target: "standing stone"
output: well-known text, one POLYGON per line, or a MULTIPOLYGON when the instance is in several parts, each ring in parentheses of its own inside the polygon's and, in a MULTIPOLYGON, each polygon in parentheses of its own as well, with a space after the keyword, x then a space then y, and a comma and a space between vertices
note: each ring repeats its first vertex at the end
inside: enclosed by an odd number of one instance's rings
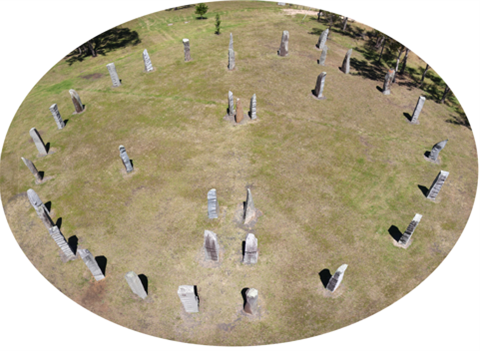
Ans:
POLYGON ((65 124, 60 114, 58 109, 57 104, 54 104, 50 106, 50 110, 56 123, 59 130, 63 129, 65 126, 65 124))
POLYGON ((126 152, 126 150, 124 146, 122 145, 119 146, 120 156, 126 169, 126 172, 129 173, 133 171, 133 167, 131 161, 126 152))
POLYGON ((191 61, 190 48, 189 39, 183 39, 184 49, 184 58, 185 62, 191 61))
POLYGON ((85 109, 80 98, 78 94, 75 90, 71 89, 69 91, 73 104, 74 104, 75 110, 74 114, 79 114, 83 112, 84 112, 85 109))
POLYGON ((76 258, 75 254, 67 242, 65 238, 57 226, 53 226, 53 227, 49 229, 49 233, 65 255, 68 261, 69 260, 73 260, 76 258))
POLYGON ((326 98, 323 94, 324 87, 325 83, 325 79, 327 74, 326 72, 322 72, 317 78, 316 86, 315 87, 314 96, 318 99, 326 99, 326 98))
POLYGON ((29 160, 25 158, 21 157, 21 158, 24 163, 29 169, 35 177, 35 178, 37 182, 41 182, 42 181, 42 177, 41 175, 36 168, 32 161, 29 160))
POLYGON ((350 58, 352 53, 352 49, 349 49, 347 52, 343 61, 341 70, 346 74, 349 74, 350 68, 350 58))
POLYGON ((328 37, 329 29, 325 29, 321 34, 318 41, 317 45, 316 45, 318 49, 322 50, 324 47, 326 43, 328 37))
POLYGON ((258 257, 258 240, 253 233, 248 233, 245 240, 245 248, 243 260, 243 263, 248 264, 253 264, 257 263, 258 257))
POLYGON ((244 205, 244 224, 248 224, 251 220, 255 218, 256 214, 256 210, 254 206, 253 198, 251 192, 251 191, 248 187, 247 190, 247 196, 246 201, 244 205))
POLYGON ((117 87, 121 85, 121 83, 116 70, 114 63, 110 63, 106 65, 106 66, 109 72, 112 82, 113 87, 117 87))
POLYGON ((427 199, 431 200, 435 200, 438 194, 449 174, 449 172, 441 170, 432 184, 427 194, 427 199))
POLYGON ((389 69, 388 73, 386 74, 384 83, 383 92, 384 95, 390 95, 390 90, 395 72, 393 69, 389 69))
POLYGON ((205 260, 208 261, 210 260, 218 262, 219 260, 219 246, 217 236, 214 232, 205 229, 204 234, 204 246, 205 260))
POLYGON ((43 207, 48 214, 50 213, 44 204, 40 199, 37 193, 32 189, 28 189, 27 192, 27 196, 32 207, 36 210, 41 207, 43 207))
POLYGON ((233 94, 230 90, 228 93, 228 106, 229 104, 228 111, 228 115, 233 116, 235 115, 234 103, 233 98, 233 94))
POLYGON ((178 289, 177 293, 182 303, 184 308, 187 313, 192 313, 199 312, 199 299, 195 291, 195 286, 191 285, 181 285, 178 289))
POLYGON ((136 273, 132 271, 129 272, 125 274, 125 278, 133 293, 137 295, 141 298, 144 299, 147 297, 147 293, 140 279, 136 273))
POLYGON ((41 156, 46 156, 47 154, 47 150, 45 145, 40 135, 36 129, 35 128, 31 128, 30 132, 29 132, 31 137, 33 140, 37 148, 40 155, 41 156))
POLYGON ((82 259, 89 269, 94 277, 96 281, 98 281, 104 279, 105 277, 102 271, 94 257, 90 252, 88 249, 78 249, 78 251, 82 259))
POLYGON ((348 266, 347 264, 344 264, 339 267, 335 273, 330 279, 327 285, 326 289, 333 293, 339 286, 341 282, 343 279, 344 273, 348 266))
POLYGON ((429 159, 433 161, 436 161, 441 150, 445 147, 447 142, 448 142, 448 139, 441 141, 433 146, 429 156, 429 159))
POLYGON ((218 202, 216 193, 216 189, 212 189, 207 192, 208 207, 208 215, 209 219, 213 219, 218 218, 218 202))
POLYGON ((256 101, 256 94, 253 94, 253 95, 250 102, 250 118, 253 120, 257 118, 256 109, 257 102, 256 101))
POLYGON ((424 96, 420 96, 418 100, 415 108, 413 112, 411 121, 409 122, 412 123, 417 124, 418 122, 418 118, 423 107, 426 99, 424 96))
POLYGON ((154 71, 152 70, 154 69, 150 58, 147 50, 148 49, 144 49, 143 54, 142 53, 144 63, 145 71, 146 72, 154 71))
POLYGON ((233 70, 235 67, 235 54, 233 49, 229 49, 228 54, 228 68, 229 70, 233 70))
POLYGON ((258 302, 258 292, 257 290, 253 288, 249 288, 245 293, 246 301, 245 300, 244 312, 252 315, 256 314, 257 310, 258 302))
POLYGON ((401 237, 398 242, 399 245, 405 248, 408 247, 411 237, 413 233, 420 221, 422 217, 422 215, 418 214, 416 214, 405 231, 401 237))
POLYGON ((235 119, 236 123, 238 123, 242 122, 244 116, 243 115, 243 110, 240 99, 238 97, 237 99, 236 108, 236 112, 235 119))
POLYGON ((320 65, 325 66, 325 64, 328 48, 327 46, 324 46, 319 60, 318 63, 320 65))
POLYGON ((230 33, 229 49, 230 51, 230 49, 233 50, 233 35, 234 34, 230 33))
POLYGON ((280 48, 279 47, 278 54, 280 56, 287 56, 288 54, 288 48, 289 32, 287 31, 283 31, 282 36, 280 48))

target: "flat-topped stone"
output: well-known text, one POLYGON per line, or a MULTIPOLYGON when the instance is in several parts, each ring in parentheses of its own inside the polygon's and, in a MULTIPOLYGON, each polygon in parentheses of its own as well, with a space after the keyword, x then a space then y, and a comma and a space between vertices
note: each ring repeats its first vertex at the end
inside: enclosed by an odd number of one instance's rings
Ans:
POLYGON ((194 313, 199 312, 199 299, 196 293, 196 291, 195 286, 191 285, 182 285, 178 287, 177 293, 186 312, 189 313, 194 313))
POLYGON ((121 84, 118 74, 116 70, 115 65, 114 63, 110 63, 106 65, 106 66, 109 72, 112 82, 112 86, 115 87, 119 87, 121 84))
POLYGON ((218 202, 216 193, 216 189, 212 189, 207 192, 208 207, 208 215, 209 219, 213 219, 218 218, 218 202))
POLYGON ((252 194, 250 188, 247 188, 247 194, 246 201, 244 205, 244 217, 243 215, 244 220, 244 224, 247 224, 256 218, 256 211, 253 200, 252 194))
POLYGON ((233 95, 233 94, 230 90, 228 93, 228 115, 230 116, 234 116, 235 114, 234 102, 233 95))
POLYGON ((184 61, 187 62, 192 60, 191 57, 190 50, 190 46, 189 39, 183 39, 184 51, 184 61))
POLYGON ((147 297, 147 293, 139 277, 135 272, 131 271, 125 274, 125 278, 127 282, 133 293, 140 297, 140 298, 144 299, 147 297))
POLYGON ((91 272, 97 282, 98 281, 104 279, 105 277, 102 271, 94 257, 90 252, 88 249, 78 249, 78 251, 82 259, 91 272))
POLYGON ((75 90, 71 89, 70 88, 69 93, 70 95, 75 108, 75 112, 72 114, 79 114, 85 111, 85 107, 82 102, 78 94, 75 90))
POLYGON ((418 225, 422 217, 422 215, 418 214, 416 214, 405 231, 400 238, 398 242, 398 245, 404 248, 406 248, 409 246, 410 242, 412 236, 414 231, 418 225))
POLYGON ((257 313, 258 301, 258 292, 256 289, 252 288, 248 288, 245 293, 245 297, 246 301, 245 300, 244 311, 245 313, 253 315, 257 313))
POLYGON ((326 289, 332 293, 339 287, 341 282, 342 282, 345 271, 349 265, 345 264, 344 264, 339 267, 335 273, 330 279, 327 285, 326 289))
POLYGON ((283 57, 288 55, 288 50, 289 32, 287 31, 283 31, 282 36, 280 47, 277 53, 278 53, 278 55, 283 57))
POLYGON ((69 260, 73 260, 77 257, 67 242, 65 238, 57 226, 53 226, 53 227, 49 229, 49 233, 52 238, 60 248, 65 255, 68 261, 69 260))
POLYGON ((410 123, 414 124, 418 124, 418 118, 423 107, 426 99, 424 96, 420 96, 417 102, 415 109, 414 109, 410 123))
POLYGON ((250 102, 250 118, 253 120, 257 119, 257 107, 256 94, 253 94, 253 95, 250 102))
POLYGON ((48 214, 49 213, 48 209, 46 207, 39 197, 37 193, 32 189, 28 189, 27 192, 27 196, 31 205, 36 210, 41 207, 45 208, 48 214))
POLYGON ((129 173, 133 171, 133 166, 131 161, 126 152, 126 150, 124 146, 122 145, 119 146, 120 156, 124 165, 126 169, 126 172, 129 173))
POLYGON ((21 157, 21 158, 24 163, 28 168, 34 176, 37 183, 41 182, 43 178, 41 174, 38 171, 33 162, 23 157, 21 157))
POLYGON ((56 105, 55 103, 51 105, 49 109, 50 110, 55 121, 59 130, 63 129, 65 127, 65 123, 62 118, 58 109, 57 103, 56 105))
POLYGON ((147 49, 144 49, 143 53, 142 54, 143 60, 144 62, 145 72, 150 72, 154 70, 151 60, 148 53, 147 49))
POLYGON ((217 235, 213 232, 208 230, 204 230, 204 248, 205 260, 208 261, 213 261, 218 262, 219 260, 219 247, 217 235))
POLYGON ((31 128, 29 132, 30 135, 35 145, 36 146, 40 156, 46 156, 47 154, 47 150, 42 138, 41 137, 37 130, 35 128, 31 128))
POLYGON ((254 234, 252 233, 248 233, 245 240, 245 248, 244 252, 243 263, 248 264, 256 264, 258 259, 258 241, 254 234))
POLYGON ((441 170, 435 179, 430 188, 426 196, 427 198, 428 199, 434 201, 438 195, 439 192, 447 178, 449 174, 449 172, 441 170))
POLYGON ((233 49, 233 48, 228 50, 228 70, 233 70, 235 67, 235 53, 233 49))

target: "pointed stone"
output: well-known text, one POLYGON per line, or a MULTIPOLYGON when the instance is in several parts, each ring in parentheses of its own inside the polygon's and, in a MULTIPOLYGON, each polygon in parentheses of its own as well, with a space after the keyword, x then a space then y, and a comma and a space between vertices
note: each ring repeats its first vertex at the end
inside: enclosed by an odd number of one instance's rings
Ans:
POLYGON ((395 72, 395 70, 391 69, 390 68, 385 77, 385 79, 383 89, 383 94, 386 95, 390 95, 390 91, 393 79, 395 72))
POLYGON ((398 242, 399 246, 406 248, 409 246, 409 243, 414 231, 419 223, 422 217, 422 215, 418 214, 416 214, 405 231, 402 235, 398 242))
POLYGON ((237 98, 236 108, 236 112, 235 119, 236 123, 241 123, 244 117, 243 113, 243 109, 241 105, 241 102, 239 98, 237 98))
POLYGON ((344 264, 339 267, 335 273, 330 279, 327 285, 326 289, 333 293, 339 286, 343 279, 344 273, 348 266, 347 264, 344 264))
POLYGON ((194 313, 199 312, 199 299, 197 295, 195 289, 196 291, 195 286, 191 285, 182 285, 178 287, 177 293, 186 312, 189 313, 194 313))
POLYGON ((318 63, 320 65, 325 66, 325 63, 327 55, 328 47, 326 46, 324 46, 319 60, 318 63))
POLYGON ((148 52, 145 48, 142 54, 144 63, 145 71, 146 72, 150 72, 154 69, 150 58, 148 52))
POLYGON ((69 260, 73 260, 76 258, 75 254, 67 242, 65 238, 57 226, 53 226, 53 227, 49 229, 49 233, 52 238, 57 244, 65 255, 68 261, 69 260))
POLYGON ((38 171, 33 162, 25 158, 21 157, 21 158, 24 163, 29 169, 33 175, 34 175, 37 182, 41 182, 42 181, 42 177, 40 173, 38 171))
POLYGON ((233 35, 234 34, 230 33, 229 49, 230 51, 230 49, 233 50, 233 35))
POLYGON ((35 144, 40 155, 41 156, 46 156, 47 154, 47 150, 45 145, 40 135, 36 129, 35 128, 31 128, 30 132, 29 132, 31 137, 35 144))
POLYGON ((317 78, 317 80, 314 92, 314 96, 318 99, 326 99, 326 98, 323 94, 324 86, 327 73, 326 72, 322 72, 317 78))
POLYGON ((288 54, 288 50, 289 32, 287 31, 283 31, 282 36, 280 47, 278 51, 278 55, 281 56, 287 56, 288 54))
POLYGON ((141 298, 144 299, 147 297, 147 293, 139 277, 135 272, 131 271, 125 274, 125 278, 127 282, 133 293, 137 295, 141 298))
POLYGON ((212 261, 218 262, 219 260, 219 246, 217 236, 214 232, 205 229, 204 234, 204 246, 205 260, 207 261, 211 260, 212 261))
POLYGON ((233 70, 235 67, 235 54, 233 49, 229 49, 228 54, 228 68, 229 70, 233 70))
POLYGON ((209 219, 213 219, 218 218, 218 202, 216 193, 216 189, 212 189, 207 192, 208 207, 208 215, 209 219))
POLYGON ((350 58, 352 53, 352 49, 349 49, 347 52, 343 61, 341 70, 346 74, 349 74, 350 68, 350 58))
POLYGON ((253 198, 251 192, 251 191, 248 187, 247 190, 247 196, 246 201, 244 205, 244 224, 247 224, 254 219, 255 219, 256 215, 256 210, 254 206, 253 198))
POLYGON ((441 141, 433 146, 429 156, 429 159, 433 161, 436 161, 441 150, 445 147, 447 142, 448 142, 448 139, 441 141))
POLYGON ((70 88, 69 92, 73 103, 75 108, 75 112, 72 114, 79 114, 83 112, 84 112, 85 108, 78 94, 75 90, 71 89, 70 88))
POLYGON ((328 37, 329 29, 325 29, 321 34, 318 41, 317 45, 316 45, 318 49, 322 50, 324 47, 326 43, 328 37))
POLYGON ((258 257, 258 240, 253 233, 248 233, 245 240, 245 249, 244 253, 243 262, 245 264, 253 264, 257 263, 258 257))
POLYGON ((245 293, 245 297, 246 299, 244 308, 244 312, 252 315, 256 314, 258 305, 258 292, 257 290, 253 288, 249 288, 245 293))
POLYGON ((256 100, 256 94, 253 94, 253 95, 250 102, 250 118, 253 120, 257 119, 256 108, 257 103, 256 100))
POLYGON ((117 87, 121 85, 121 83, 115 67, 115 65, 114 63, 110 63, 106 65, 106 66, 108 70, 112 81, 112 85, 113 87, 117 87))
POLYGON ((78 249, 78 251, 82 259, 89 269, 94 277, 96 281, 98 281, 104 279, 105 277, 102 271, 94 257, 90 252, 88 249, 78 249))
POLYGON ((56 123, 59 130, 63 129, 65 126, 65 124, 59 112, 57 104, 54 104, 50 106, 50 110, 56 123))
POLYGON ((423 107, 426 99, 424 96, 420 96, 418 100, 415 108, 412 115, 412 119, 411 119, 410 123, 417 124, 418 122, 418 118, 423 107))
POLYGON ((40 199, 37 193, 32 189, 28 189, 27 192, 27 196, 32 207, 36 210, 41 207, 45 208, 46 212, 49 213, 49 212, 44 204, 40 199))
POLYGON ((184 49, 184 58, 185 62, 191 61, 191 60, 190 48, 189 39, 183 39, 184 49))
POLYGON ((234 103, 233 94, 230 90, 228 93, 228 103, 229 107, 228 111, 228 115, 233 116, 235 115, 234 103))
POLYGON ((133 171, 133 167, 131 161, 126 152, 126 150, 124 146, 122 145, 119 146, 120 156, 126 169, 126 172, 129 173, 133 171))
POLYGON ((432 184, 427 194, 427 199, 431 200, 435 200, 449 174, 449 172, 441 170, 439 173, 432 184))

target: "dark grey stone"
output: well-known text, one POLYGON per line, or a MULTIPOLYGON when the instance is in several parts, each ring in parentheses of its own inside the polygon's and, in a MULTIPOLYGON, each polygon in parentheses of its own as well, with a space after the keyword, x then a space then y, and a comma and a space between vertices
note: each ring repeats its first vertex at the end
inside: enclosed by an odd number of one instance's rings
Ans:
POLYGON ((317 45, 316 45, 318 49, 322 50, 324 47, 326 43, 329 31, 329 29, 325 29, 321 34, 318 41, 317 45))
POLYGON ((248 233, 245 240, 245 248, 244 252, 243 263, 248 264, 253 264, 257 263, 258 257, 258 241, 254 234, 252 233, 248 233))
POLYGON ((415 108, 412 115, 411 123, 418 123, 418 118, 422 109, 424 105, 426 97, 420 96, 418 100, 415 108))
POLYGON ((407 248, 414 231, 419 223, 422 217, 422 215, 418 214, 416 214, 403 234, 397 243, 401 246, 407 248))
POLYGON ((350 58, 352 53, 352 49, 349 49, 347 52, 343 61, 341 70, 346 74, 349 74, 350 68, 350 58))
POLYGON ((49 229, 49 233, 65 255, 68 261, 69 260, 73 260, 76 258, 75 254, 67 242, 65 238, 57 226, 53 226, 53 227, 49 229))
POLYGON ((325 99, 325 97, 323 94, 324 87, 325 83, 325 79, 327 74, 326 72, 322 72, 317 78, 317 80, 314 92, 314 96, 318 99, 325 99))
POLYGON ((245 294, 246 302, 245 300, 244 312, 252 315, 256 314, 258 305, 258 292, 255 288, 250 288, 246 290, 245 294))
POLYGON ((38 171, 33 162, 25 158, 21 157, 21 158, 24 163, 29 169, 33 175, 34 175, 37 182, 41 182, 42 180, 42 176, 38 171))
POLYGON ((281 56, 287 56, 288 54, 288 50, 289 32, 287 31, 283 31, 282 36, 280 47, 278 51, 278 55, 281 56))
POLYGON ((322 51, 318 64, 324 66, 325 66, 325 63, 327 55, 328 47, 326 46, 324 46, 322 50, 322 51))
POLYGON ((447 142, 448 142, 448 139, 441 141, 433 146, 429 156, 429 159, 433 161, 436 161, 441 150, 445 147, 447 142))
POLYGON ((69 91, 73 104, 74 104, 75 110, 74 114, 79 114, 83 112, 84 112, 85 109, 80 98, 78 94, 75 90, 71 89, 69 91))
POLYGON ((115 67, 115 65, 114 63, 110 63, 106 65, 106 66, 109 72, 112 82, 113 87, 117 87, 121 85, 121 83, 115 67))
POLYGON ((192 313, 199 312, 199 299, 197 295, 195 289, 196 291, 195 286, 191 285, 182 285, 178 287, 177 293, 182 303, 184 308, 187 313, 192 313))
POLYGON ((36 129, 32 127, 29 133, 36 146, 38 151, 41 156, 46 156, 47 154, 47 150, 45 145, 40 135, 36 129))
POLYGON ((331 292, 333 293, 339 286, 343 279, 344 273, 348 266, 347 264, 344 264, 339 267, 335 273, 330 279, 327 285, 326 289, 331 292))
POLYGON ((105 277, 102 271, 94 257, 90 252, 88 249, 78 249, 78 251, 82 259, 89 269, 94 277, 96 281, 98 281, 104 279, 105 277))
POLYGON ((439 173, 432 184, 427 194, 427 199, 431 200, 435 200, 449 174, 449 172, 441 170, 439 173))
POLYGON ((191 60, 190 48, 189 39, 183 39, 184 49, 184 58, 185 62, 191 61, 191 60))
POLYGON ((126 172, 129 173, 133 171, 133 167, 131 161, 126 152, 126 150, 124 146, 122 145, 119 146, 120 156, 126 169, 126 172))
POLYGON ((57 104, 53 104, 49 108, 53 116, 59 130, 63 129, 65 126, 65 124, 59 112, 57 104))
POLYGON ((129 272, 125 274, 125 278, 133 293, 137 295, 141 298, 144 299, 147 297, 147 293, 140 279, 136 273, 132 271, 129 272))
POLYGON ((205 229, 204 234, 204 246, 205 260, 209 261, 209 260, 218 262, 219 260, 219 246, 217 236, 214 232, 205 229))
POLYGON ((144 63, 145 71, 146 72, 154 71, 152 70, 154 69, 150 58, 148 52, 145 48, 142 54, 144 63))

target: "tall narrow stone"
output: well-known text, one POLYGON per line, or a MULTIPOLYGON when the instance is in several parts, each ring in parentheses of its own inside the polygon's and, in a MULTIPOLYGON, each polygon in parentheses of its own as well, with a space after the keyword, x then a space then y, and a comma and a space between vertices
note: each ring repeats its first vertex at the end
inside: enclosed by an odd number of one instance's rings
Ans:
POLYGON ((37 182, 41 182, 42 180, 42 176, 38 171, 33 162, 25 158, 21 157, 21 158, 24 163, 29 169, 33 175, 34 175, 37 182))
POLYGON ((416 214, 403 234, 400 238, 398 242, 399 245, 405 248, 408 247, 411 237, 412 236, 414 231, 419 223, 422 217, 422 215, 418 214, 416 214))
POLYGON ((234 34, 230 33, 229 49, 230 51, 230 49, 233 50, 233 35, 234 34))
POLYGON ((78 249, 78 251, 82 259, 89 269, 94 277, 96 281, 98 281, 104 279, 105 277, 102 271, 94 257, 90 252, 88 249, 78 249))
POLYGON ((429 155, 429 159, 433 161, 436 161, 441 150, 445 147, 447 142, 448 142, 448 139, 441 141, 433 146, 431 151, 429 155))
POLYGON ((339 267, 335 273, 330 279, 327 285, 326 289, 333 293, 339 286, 343 279, 344 273, 348 266, 347 264, 344 264, 339 267))
POLYGON ((78 94, 75 90, 71 89, 70 88, 69 92, 73 103, 75 108, 75 112, 72 114, 79 114, 83 112, 84 112, 85 108, 78 94))
POLYGON ((145 48, 142 54, 144 63, 145 71, 146 72, 154 71, 152 70, 154 69, 150 58, 148 52, 145 48))
POLYGON ((213 219, 218 218, 218 202, 216 193, 216 189, 212 189, 207 192, 208 207, 208 215, 209 219, 213 219))
POLYGON ((50 230, 54 225, 53 221, 50 216, 49 212, 47 211, 46 207, 42 206, 44 207, 39 207, 35 209, 37 214, 37 215, 45 226, 47 230, 50 230))
POLYGON ((31 137, 35 144, 35 145, 37 148, 40 155, 41 156, 46 156, 47 154, 47 150, 45 145, 40 135, 36 129, 35 128, 31 128, 30 132, 29 132, 31 137))
POLYGON ((325 45, 322 50, 322 52, 320 56, 320 58, 318 62, 319 65, 325 66, 325 63, 327 55, 328 47, 325 45))
POLYGON ((288 50, 289 32, 287 31, 283 31, 282 36, 280 47, 278 51, 278 55, 281 56, 287 56, 288 54, 288 50))
POLYGON ((244 224, 247 224, 256 217, 256 210, 254 204, 253 199, 250 188, 247 188, 247 194, 246 201, 244 205, 244 224))
POLYGON ((246 290, 245 295, 246 300, 245 303, 244 308, 244 312, 252 315, 256 314, 258 305, 258 292, 255 288, 250 288, 246 290))
POLYGON ((238 97, 237 99, 236 108, 236 112, 235 119, 236 123, 238 123, 242 122, 244 116, 243 113, 243 109, 241 103, 241 101, 238 97))
POLYGON ((191 285, 182 285, 178 287, 177 293, 182 303, 184 308, 187 313, 192 313, 199 312, 199 299, 196 293, 196 291, 195 286, 191 285))
POLYGON ((129 173, 133 171, 133 167, 131 161, 126 152, 126 150, 124 146, 122 145, 119 146, 120 156, 126 169, 126 172, 129 173))
POLYGON ((418 118, 424 105, 426 99, 424 96, 420 96, 418 100, 415 108, 412 115, 411 123, 418 123, 418 118))
POLYGON ((235 54, 233 49, 229 49, 228 54, 228 68, 229 70, 233 70, 235 67, 235 54))
POLYGON ((350 68, 350 58, 352 53, 352 49, 349 49, 347 52, 343 61, 341 70, 346 74, 349 74, 350 68))
POLYGON ((323 95, 323 93, 325 83, 325 79, 327 74, 326 72, 322 72, 317 78, 316 87, 315 85, 314 95, 317 99, 321 99, 322 100, 327 98, 323 95))
POLYGON ((209 260, 218 262, 219 260, 219 246, 217 236, 214 232, 205 229, 204 234, 204 246, 205 260, 209 262, 209 260))
POLYGON ((449 174, 449 172, 441 170, 439 173, 432 184, 427 194, 427 199, 431 200, 435 200, 449 174))
POLYGON ((27 196, 32 207, 36 210, 41 207, 42 207, 47 211, 45 212, 49 213, 48 209, 46 207, 39 197, 37 193, 32 189, 28 189, 27 192, 27 196))
POLYGON ((189 39, 183 39, 184 49, 184 58, 185 62, 191 61, 190 48, 189 39))
POLYGON ((228 115, 233 116, 235 115, 234 103, 233 94, 230 90, 228 93, 228 115))
POLYGON ((395 73, 395 70, 391 69, 390 68, 385 77, 385 79, 383 89, 383 94, 386 95, 390 95, 390 90, 392 83, 393 78, 395 73))
POLYGON ((65 124, 59 112, 57 104, 54 104, 50 106, 50 110, 56 123, 59 130, 63 129, 65 126, 65 124))
POLYGON ((67 242, 65 238, 57 226, 53 226, 53 227, 49 229, 49 233, 65 255, 68 261, 69 260, 73 260, 76 258, 75 254, 67 242))
POLYGON ((257 118, 256 109, 257 111, 256 107, 257 103, 256 98, 256 94, 253 94, 253 95, 250 102, 250 118, 253 120, 257 118))
POLYGON ((125 274, 125 278, 133 293, 137 295, 141 298, 144 299, 147 297, 147 293, 139 277, 135 272, 131 271, 125 274))
POLYGON ((258 257, 258 240, 253 233, 248 233, 245 240, 245 248, 244 252, 243 263, 248 264, 253 264, 257 263, 258 257))
POLYGON ((115 65, 114 63, 110 63, 106 65, 106 66, 109 72, 112 82, 113 87, 117 87, 121 85, 121 83, 115 67, 115 65))
POLYGON ((329 31, 329 29, 325 29, 321 34, 318 41, 317 45, 316 45, 318 49, 322 50, 324 47, 326 43, 329 31))

